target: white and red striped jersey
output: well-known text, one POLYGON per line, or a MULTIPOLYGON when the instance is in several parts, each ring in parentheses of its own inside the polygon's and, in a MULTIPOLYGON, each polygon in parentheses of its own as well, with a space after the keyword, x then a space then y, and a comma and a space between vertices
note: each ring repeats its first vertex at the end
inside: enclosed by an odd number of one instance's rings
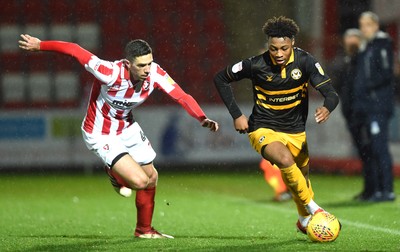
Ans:
POLYGON ((177 83, 157 64, 153 62, 150 68, 150 72, 147 78, 141 83, 133 85, 130 79, 130 72, 122 60, 112 62, 99 59, 98 57, 87 51, 76 44, 59 41, 42 41, 40 45, 41 50, 55 51, 73 56, 85 67, 87 71, 94 75, 95 79, 93 83, 89 102, 87 112, 82 124, 82 127, 85 132, 92 134, 100 134, 104 135, 119 134, 134 122, 132 113, 132 109, 144 102, 155 89, 161 90, 167 94, 173 99, 182 105, 189 114, 200 122, 207 118, 204 113, 193 97, 183 91, 177 83))

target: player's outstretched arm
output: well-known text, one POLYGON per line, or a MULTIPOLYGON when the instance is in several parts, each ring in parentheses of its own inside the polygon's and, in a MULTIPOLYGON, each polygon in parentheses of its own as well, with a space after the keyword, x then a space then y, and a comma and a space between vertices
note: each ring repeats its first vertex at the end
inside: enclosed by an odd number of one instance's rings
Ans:
POLYGON ((27 34, 21 34, 21 40, 19 40, 19 47, 24 50, 29 51, 40 51, 40 44, 41 40, 35 37, 31 36, 27 34))
POLYGON ((22 34, 21 37, 22 38, 19 42, 19 47, 24 50, 31 51, 53 51, 61 53, 72 56, 78 60, 80 64, 85 65, 87 64, 93 55, 92 53, 79 46, 78 44, 69 42, 59 41, 41 41, 40 39, 31 36, 27 34, 22 34))
POLYGON ((217 122, 208 118, 207 117, 197 102, 193 97, 182 90, 180 86, 176 83, 173 84, 174 88, 172 91, 166 93, 171 97, 171 98, 177 102, 186 110, 188 114, 199 121, 203 127, 209 128, 211 131, 216 132, 219 128, 219 126, 217 122))

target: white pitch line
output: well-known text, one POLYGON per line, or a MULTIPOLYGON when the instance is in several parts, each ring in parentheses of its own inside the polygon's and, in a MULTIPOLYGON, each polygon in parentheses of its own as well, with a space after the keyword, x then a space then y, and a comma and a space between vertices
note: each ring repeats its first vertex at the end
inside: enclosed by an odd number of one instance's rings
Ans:
MULTIPOLYGON (((393 229, 376 226, 358 222, 355 222, 343 219, 340 219, 341 222, 347 226, 351 226, 355 227, 360 228, 371 230, 378 232, 386 233, 392 235, 400 236, 400 230, 393 229)), ((296 211, 291 208, 290 209, 279 206, 264 204, 257 203, 252 201, 241 198, 233 197, 229 197, 237 201, 246 202, 249 204, 251 204, 263 207, 263 208, 267 208, 275 211, 291 213, 295 212, 296 211)))
POLYGON ((346 220, 340 219, 340 221, 344 224, 349 226, 353 226, 359 228, 367 229, 379 232, 387 233, 392 235, 396 235, 400 236, 400 230, 391 229, 389 228, 385 228, 377 226, 373 226, 368 224, 358 222, 354 222, 346 220))

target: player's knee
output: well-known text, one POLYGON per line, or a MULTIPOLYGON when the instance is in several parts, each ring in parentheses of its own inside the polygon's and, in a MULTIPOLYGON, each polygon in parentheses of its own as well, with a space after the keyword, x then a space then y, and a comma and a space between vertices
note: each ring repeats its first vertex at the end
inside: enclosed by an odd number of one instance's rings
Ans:
POLYGON ((153 169, 153 173, 150 175, 149 180, 149 186, 152 187, 157 185, 158 177, 158 173, 156 169, 153 169))
POLYGON ((149 177, 145 176, 135 176, 130 179, 129 183, 131 187, 132 188, 138 190, 144 189, 148 187, 150 181, 149 177))
POLYGON ((278 161, 276 165, 280 168, 286 168, 292 166, 294 164, 294 160, 292 156, 290 155, 283 155, 278 161))

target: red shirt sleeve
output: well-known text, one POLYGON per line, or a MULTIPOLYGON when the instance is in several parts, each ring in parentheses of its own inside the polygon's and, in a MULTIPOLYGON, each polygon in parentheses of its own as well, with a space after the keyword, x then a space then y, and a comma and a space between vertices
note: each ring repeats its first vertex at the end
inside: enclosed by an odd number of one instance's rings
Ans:
POLYGON ((58 41, 41 41, 40 46, 40 50, 47 51, 53 51, 69 55, 75 58, 83 65, 87 64, 93 55, 92 53, 79 46, 78 44, 68 42, 58 41))
POLYGON ((195 118, 200 122, 207 118, 205 114, 196 101, 192 96, 184 92, 179 85, 175 83, 174 85, 174 89, 168 93, 167 94, 173 99, 181 105, 191 116, 195 118))

